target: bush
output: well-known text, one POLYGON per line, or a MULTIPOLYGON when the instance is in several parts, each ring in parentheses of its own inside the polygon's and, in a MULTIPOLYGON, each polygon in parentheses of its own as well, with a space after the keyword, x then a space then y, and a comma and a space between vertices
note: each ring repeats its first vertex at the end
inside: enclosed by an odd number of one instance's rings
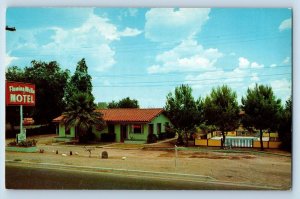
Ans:
POLYGON ((11 141, 13 142, 8 143, 8 146, 17 146, 17 142, 15 141, 11 141))
POLYGON ((159 133, 158 135, 158 139, 161 140, 168 138, 167 137, 167 133, 159 133))
POLYGON ((282 142, 281 146, 280 147, 281 149, 291 152, 292 148, 292 141, 291 132, 284 133, 280 132, 279 133, 280 139, 282 142))
POLYGON ((180 146, 184 145, 184 143, 182 134, 179 134, 176 142, 176 145, 180 146))
POLYGON ((158 140, 162 140, 167 139, 174 138, 176 134, 175 132, 165 132, 167 133, 162 133, 158 134, 158 140))
POLYGON ((167 132, 166 134, 166 138, 174 138, 176 134, 176 132, 174 131, 170 132, 167 132))
POLYGON ((116 137, 116 134, 114 133, 105 133, 101 134, 101 141, 106 142, 114 142, 116 137))
POLYGON ((147 143, 155 143, 157 140, 157 136, 154 134, 149 134, 147 138, 147 143))
POLYGON ((30 140, 22 141, 19 143, 18 143, 15 141, 9 143, 8 146, 12 146, 25 147, 32 147, 36 146, 37 141, 33 139, 34 140, 30 140))

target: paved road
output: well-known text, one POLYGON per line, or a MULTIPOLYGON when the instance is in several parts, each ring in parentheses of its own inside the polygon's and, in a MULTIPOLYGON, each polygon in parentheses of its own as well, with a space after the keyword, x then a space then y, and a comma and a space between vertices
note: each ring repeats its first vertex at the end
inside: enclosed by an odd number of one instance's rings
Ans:
POLYGON ((79 170, 70 170, 58 168, 57 169, 36 167, 32 166, 27 166, 15 164, 6 164, 6 187, 10 189, 108 189, 106 190, 113 189, 148 190, 212 190, 249 189, 257 189, 250 186, 246 186, 220 183, 190 181, 186 179, 175 179, 136 175, 116 174, 104 172, 95 172, 79 170))

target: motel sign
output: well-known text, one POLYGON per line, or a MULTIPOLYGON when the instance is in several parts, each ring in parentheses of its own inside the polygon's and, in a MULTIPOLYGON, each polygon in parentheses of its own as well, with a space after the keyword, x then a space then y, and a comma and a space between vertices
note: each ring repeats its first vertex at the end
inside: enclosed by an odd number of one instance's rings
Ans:
POLYGON ((6 84, 6 105, 17 105, 30 106, 34 106, 35 104, 35 85, 33 84, 24 83, 20 82, 11 82, 7 81, 6 84))
POLYGON ((23 106, 34 106, 35 104, 35 85, 21 82, 12 82, 6 81, 6 105, 13 106, 20 106, 20 133, 16 135, 17 141, 18 143, 24 141, 26 141, 26 129, 23 129, 23 106))

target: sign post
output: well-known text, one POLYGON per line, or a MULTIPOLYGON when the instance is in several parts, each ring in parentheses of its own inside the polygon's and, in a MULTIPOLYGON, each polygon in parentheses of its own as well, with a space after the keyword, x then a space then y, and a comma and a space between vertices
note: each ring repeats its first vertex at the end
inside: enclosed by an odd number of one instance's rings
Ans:
POLYGON ((176 171, 177 164, 177 160, 178 154, 177 152, 178 148, 177 150, 177 145, 175 145, 175 169, 176 171))
POLYGON ((20 105, 20 133, 22 136, 23 132, 23 105, 20 105))
POLYGON ((6 81, 6 105, 11 106, 20 106, 20 132, 17 136, 17 142, 25 141, 26 139, 26 131, 23 130, 23 106, 35 106, 35 85, 21 82, 12 82, 6 81))

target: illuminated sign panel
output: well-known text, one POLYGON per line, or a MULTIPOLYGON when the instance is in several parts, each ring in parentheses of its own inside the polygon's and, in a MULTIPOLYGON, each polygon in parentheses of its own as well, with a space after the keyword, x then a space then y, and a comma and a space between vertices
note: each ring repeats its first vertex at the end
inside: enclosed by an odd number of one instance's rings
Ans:
POLYGON ((6 84, 6 105, 15 105, 34 106, 35 104, 35 85, 33 84, 24 83, 20 82, 11 82, 7 81, 6 84))

